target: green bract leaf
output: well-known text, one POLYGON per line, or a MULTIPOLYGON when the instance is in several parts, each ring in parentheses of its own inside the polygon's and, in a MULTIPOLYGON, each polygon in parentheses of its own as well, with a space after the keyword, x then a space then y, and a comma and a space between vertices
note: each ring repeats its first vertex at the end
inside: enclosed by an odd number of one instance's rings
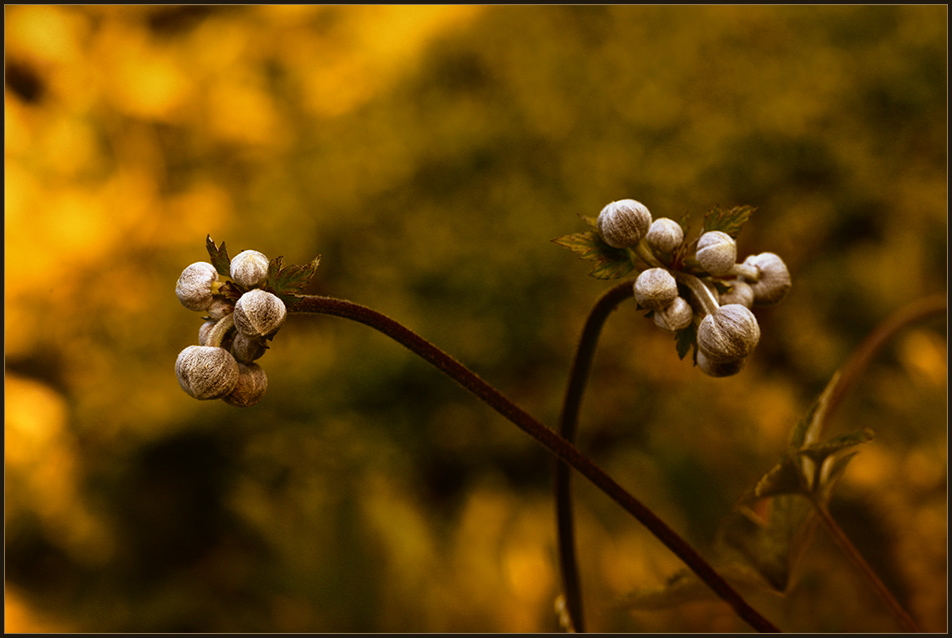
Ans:
POLYGON ((588 226, 594 230, 597 230, 597 217, 584 216, 580 215, 579 216, 588 226))
POLYGON ((737 206, 725 211, 716 206, 709 210, 705 215, 703 227, 703 232, 717 231, 721 231, 735 238, 739 233, 741 229, 755 209, 753 206, 743 205, 745 206, 737 206))
POLYGON ((676 345, 679 358, 683 360, 693 346, 696 351, 697 343, 697 331, 695 326, 692 322, 688 327, 680 331, 676 335, 676 345))
POLYGON ((315 273, 320 261, 320 255, 308 264, 304 265, 294 265, 284 266, 282 256, 274 258, 270 263, 265 287, 287 303, 297 294, 302 292, 315 273))
POLYGON ((230 258, 227 252, 224 240, 218 248, 212 239, 209 234, 206 239, 206 247, 210 256, 210 261, 219 274, 227 277, 230 276, 230 258))
POLYGON ((576 233, 555 238, 552 242, 569 249, 583 259, 597 262, 596 267, 588 274, 599 279, 613 279, 623 277, 632 271, 635 267, 628 250, 614 248, 605 243, 595 231, 576 233))
POLYGON ((231 281, 225 281, 219 289, 219 294, 229 301, 233 304, 237 302, 240 298, 244 291, 231 281))

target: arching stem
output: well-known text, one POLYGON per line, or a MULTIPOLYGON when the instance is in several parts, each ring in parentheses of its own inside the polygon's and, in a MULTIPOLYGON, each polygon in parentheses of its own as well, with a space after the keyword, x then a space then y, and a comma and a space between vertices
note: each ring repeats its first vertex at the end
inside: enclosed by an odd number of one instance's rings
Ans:
POLYGON ((764 632, 779 632, 778 628, 751 607, 729 583, 681 537, 648 508, 630 494, 569 442, 542 424, 452 357, 398 322, 370 308, 348 301, 329 297, 303 296, 288 304, 289 312, 328 314, 353 320, 369 326, 392 338, 446 374, 532 437, 560 459, 575 469, 633 516, 677 556, 744 620, 757 630, 764 632))
MULTIPOLYGON (((585 323, 572 363, 559 422, 559 432, 568 442, 575 443, 580 406, 602 327, 610 314, 623 301, 633 297, 633 280, 627 280, 604 293, 593 307, 585 323)), ((576 632, 584 632, 584 618, 581 588, 576 556, 569 466, 562 462, 556 463, 554 485, 556 510, 558 552, 568 615, 576 632)))

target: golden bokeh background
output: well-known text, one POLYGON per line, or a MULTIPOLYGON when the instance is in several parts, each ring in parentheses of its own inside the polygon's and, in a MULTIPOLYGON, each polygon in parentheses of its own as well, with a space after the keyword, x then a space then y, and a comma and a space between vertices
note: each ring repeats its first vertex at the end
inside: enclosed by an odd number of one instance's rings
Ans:
MULTIPOLYGON (((413 355, 363 326, 328 317, 291 316, 262 362, 271 382, 263 402, 247 410, 191 399, 179 389, 172 367, 179 350, 196 342, 200 320, 179 305, 172 287, 185 265, 206 259, 205 236, 301 264, 323 255, 310 292, 348 298, 387 313, 450 352, 546 424, 555 424, 575 342, 591 304, 610 284, 586 276, 589 266, 548 240, 585 229, 577 215, 593 216, 609 201, 633 196, 659 216, 700 218, 712 205, 758 207, 738 241, 741 255, 772 250, 786 258, 795 286, 782 305, 757 312, 764 338, 744 372, 728 379, 709 379, 676 356, 673 342, 628 304, 616 311, 604 331, 583 410, 580 447, 705 552, 735 499, 779 459, 793 425, 864 335, 903 305, 947 288, 947 6, 495 6, 5 6, 5 627, 12 632, 555 631, 558 591, 550 458, 537 444, 413 355)), ((947 630, 947 340, 943 317, 908 327, 874 360, 835 417, 837 429, 871 427, 877 436, 853 461, 833 502, 833 513, 924 630, 947 630)), ((720 602, 708 600, 651 612, 622 609, 616 601, 638 587, 660 585, 680 563, 608 498, 582 482, 575 489, 580 561, 590 629, 602 631, 746 631, 720 602)), ((751 601, 790 631, 893 631, 898 627, 822 530, 808 547, 787 595, 753 592, 751 601)))

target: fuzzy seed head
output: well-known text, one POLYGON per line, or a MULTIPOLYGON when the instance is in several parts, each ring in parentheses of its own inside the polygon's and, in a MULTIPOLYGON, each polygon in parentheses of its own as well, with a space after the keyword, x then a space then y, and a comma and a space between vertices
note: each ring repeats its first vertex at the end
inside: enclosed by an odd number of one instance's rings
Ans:
POLYGON ((217 320, 209 320, 205 321, 199 329, 199 337, 198 342, 201 347, 205 345, 212 330, 217 324, 217 320))
POLYGON ((666 268, 651 268, 640 273, 634 284, 634 295, 639 305, 647 309, 657 311, 664 309, 678 297, 678 293, 676 280, 666 268))
POLYGON ((653 221, 647 233, 647 240, 655 250, 665 253, 669 252, 673 250, 682 243, 684 237, 682 227, 674 220, 667 218, 660 218, 653 221))
POLYGON ((674 333, 678 332, 689 326, 693 320, 694 313, 689 303, 683 298, 678 295, 671 304, 662 310, 655 312, 654 317, 655 324, 667 332, 674 333))
POLYGON ((712 314, 706 316, 699 325, 697 340, 699 351, 703 351, 706 357, 716 363, 735 363, 749 355, 759 342, 760 328, 754 315, 747 307, 737 304, 728 304, 720 307, 712 314))
POLYGON ((238 365, 233 356, 223 348, 207 346, 189 346, 180 353, 176 362, 176 375, 183 390, 191 396, 200 400, 216 399, 224 396, 233 390, 238 381, 239 373, 238 365))
POLYGON ((715 362, 710 359, 700 350, 697 351, 697 366, 707 375, 713 377, 725 377, 734 375, 741 371, 746 363, 746 358, 742 358, 735 361, 725 362, 715 362))
POLYGON ((754 294, 754 304, 765 306, 777 304, 785 298, 792 285, 790 274, 782 258, 773 253, 762 253, 747 257, 744 262, 745 265, 756 267, 760 272, 760 277, 757 281, 750 284, 754 294))
POLYGON ((261 400, 267 388, 268 382, 266 373, 259 365, 252 363, 247 364, 237 363, 239 373, 237 383, 231 392, 222 398, 225 403, 238 407, 249 407, 261 400))
POLYGON ((754 299, 754 292, 751 286, 746 282, 739 279, 731 282, 731 291, 720 295, 720 303, 724 305, 731 304, 739 304, 749 308, 753 305, 754 299))
POLYGON ((234 312, 234 305, 222 297, 214 297, 204 314, 216 322, 227 315, 234 312))
POLYGON ((250 363, 260 358, 268 349, 264 337, 258 338, 249 337, 239 332, 235 336, 232 344, 231 351, 235 359, 241 363, 250 363))
POLYGON ((735 264, 736 258, 736 243, 731 236, 721 231, 710 231, 702 234, 698 241, 696 257, 703 269, 712 275, 718 276, 727 274, 735 264))
POLYGON ((610 203, 603 208, 598 217, 597 222, 598 233, 606 244, 615 248, 627 248, 635 246, 640 240, 646 236, 652 221, 650 211, 641 203, 632 199, 625 199, 610 203))
POLYGON ((263 253, 253 250, 244 250, 231 260, 230 269, 231 278, 239 285, 245 288, 254 288, 263 285, 267 278, 269 266, 269 260, 263 253))
POLYGON ((276 295, 260 289, 253 289, 243 294, 235 305, 234 318, 238 332, 248 337, 254 338, 271 336, 282 326, 286 316, 286 306, 276 295))
POLYGON ((218 274, 215 268, 211 263, 203 262, 197 262, 188 266, 181 274, 176 285, 176 295, 183 306, 190 310, 197 311, 205 311, 212 302, 213 290, 213 283, 218 282, 218 274))

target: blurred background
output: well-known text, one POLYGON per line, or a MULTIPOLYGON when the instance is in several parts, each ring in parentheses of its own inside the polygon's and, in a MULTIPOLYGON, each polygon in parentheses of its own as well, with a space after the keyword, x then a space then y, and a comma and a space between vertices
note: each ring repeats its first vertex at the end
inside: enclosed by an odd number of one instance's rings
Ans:
MULTIPOLYGON (((179 350, 196 343, 200 317, 179 305, 173 287, 184 266, 207 259, 204 237, 301 264, 323 255, 309 292, 343 297, 381 310, 447 350, 547 425, 555 425, 575 343, 591 304, 613 284, 586 276, 591 266, 549 240, 587 229, 578 215, 594 216, 608 201, 635 197, 660 218, 692 214, 695 230, 709 207, 751 204, 758 210, 738 239, 740 256, 771 250, 785 257, 795 287, 782 305, 757 311, 764 337, 746 369, 734 378, 710 379, 677 357, 673 340, 625 303, 606 324, 581 419, 580 447, 704 552, 738 496, 780 458, 791 428, 868 331, 906 304, 947 288, 947 6, 936 6, 524 7, 5 6, 5 625, 13 632, 558 631, 554 602, 559 592, 549 455, 530 438, 402 347, 361 325, 330 317, 291 316, 260 363, 270 376, 267 396, 250 410, 191 399, 180 390, 172 368, 179 350)), ((855 385, 834 420, 841 432, 865 426, 877 432, 851 465, 832 505, 840 523, 925 630, 947 630, 947 327, 942 317, 911 326, 890 343, 855 385)), ((648 613, 617 604, 632 589, 663 584, 681 564, 608 498, 577 479, 575 492, 581 569, 589 629, 600 631, 747 631, 722 603, 708 600, 648 613)), ((897 625, 821 529, 809 546, 785 597, 753 592, 751 602, 787 631, 895 631, 897 625)))

